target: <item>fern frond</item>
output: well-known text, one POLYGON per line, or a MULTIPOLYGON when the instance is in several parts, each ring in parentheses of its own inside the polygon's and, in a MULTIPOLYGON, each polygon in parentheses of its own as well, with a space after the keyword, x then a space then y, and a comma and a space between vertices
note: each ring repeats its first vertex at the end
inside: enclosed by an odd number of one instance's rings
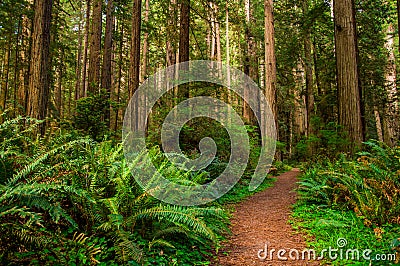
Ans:
POLYGON ((72 141, 55 148, 45 153, 38 156, 34 161, 27 165, 12 178, 8 181, 7 185, 10 186, 15 185, 20 179, 25 177, 33 171, 34 171, 36 167, 51 156, 57 153, 61 150, 65 150, 69 149, 73 147, 77 144, 83 143, 87 143, 90 142, 86 139, 77 139, 79 140, 72 141))
POLYGON ((155 239, 151 241, 148 246, 150 251, 152 247, 157 245, 158 246, 163 246, 172 248, 176 249, 175 248, 172 243, 164 239, 155 239))
POLYGON ((187 225, 190 229, 206 238, 216 242, 216 236, 214 232, 207 226, 204 220, 196 216, 193 211, 189 208, 184 208, 180 206, 172 206, 168 205, 164 206, 160 205, 149 209, 146 209, 141 211, 136 215, 138 219, 155 218, 161 220, 165 219, 165 220, 178 225, 187 225))

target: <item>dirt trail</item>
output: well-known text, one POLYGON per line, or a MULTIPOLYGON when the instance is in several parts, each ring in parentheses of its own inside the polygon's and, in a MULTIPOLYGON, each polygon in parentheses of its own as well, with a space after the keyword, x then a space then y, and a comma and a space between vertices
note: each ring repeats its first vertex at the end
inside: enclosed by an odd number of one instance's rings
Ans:
MULTIPOLYGON (((273 187, 254 195, 236 206, 236 210, 233 217, 231 226, 232 234, 224 247, 219 252, 218 265, 238 265, 242 266, 249 265, 318 265, 320 263, 301 260, 296 261, 289 259, 286 261, 278 260, 277 253, 278 249, 285 249, 288 251, 283 256, 289 258, 289 250, 294 249, 298 250, 301 258, 301 252, 305 247, 305 243, 303 237, 294 231, 288 222, 291 206, 296 200, 296 194, 293 190, 296 186, 297 176, 300 172, 297 168, 278 177, 273 187), (258 251, 265 248, 266 243, 268 243, 268 258, 263 261, 258 258, 258 251), (273 261, 269 256, 271 249, 275 249, 273 261)), ((264 251, 260 255, 264 255, 264 251)))

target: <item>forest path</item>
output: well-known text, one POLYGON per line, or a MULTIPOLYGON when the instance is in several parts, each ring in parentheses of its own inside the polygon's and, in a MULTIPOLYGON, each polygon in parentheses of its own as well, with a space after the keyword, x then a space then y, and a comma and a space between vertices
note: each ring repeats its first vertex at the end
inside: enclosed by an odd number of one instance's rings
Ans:
MULTIPOLYGON (((267 189, 250 197, 236 206, 236 211, 234 212, 231 226, 232 234, 225 245, 219 252, 217 265, 239 265, 243 266, 248 265, 319 265, 319 263, 310 261, 300 260, 291 260, 289 257, 289 250, 294 249, 298 250, 301 258, 301 251, 306 247, 305 242, 302 236, 294 231, 288 221, 290 214, 292 205, 296 200, 296 192, 292 190, 296 188, 297 177, 300 173, 299 169, 295 169, 279 176, 273 187, 267 189), (268 257, 264 260, 259 259, 258 254, 260 250, 265 250, 266 243, 268 243, 268 257), (278 260, 277 251, 284 248, 286 252, 283 256, 288 258, 288 261, 278 260), (271 260, 270 255, 271 248, 276 250, 273 254, 273 260, 271 260)), ((265 252, 261 252, 260 256, 265 255, 265 252)))

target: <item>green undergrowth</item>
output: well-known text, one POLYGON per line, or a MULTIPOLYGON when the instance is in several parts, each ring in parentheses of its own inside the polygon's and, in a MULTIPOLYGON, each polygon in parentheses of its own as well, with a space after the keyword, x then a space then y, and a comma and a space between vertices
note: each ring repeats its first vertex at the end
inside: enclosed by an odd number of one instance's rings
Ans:
MULTIPOLYGON (((136 159, 129 166, 124 156, 123 147, 120 140, 106 137, 99 142, 74 130, 54 130, 41 137, 36 135, 36 129, 43 121, 19 117, 0 124, 0 265, 208 265, 212 261, 228 231, 230 212, 229 203, 236 203, 251 195, 272 185, 272 178, 266 178, 263 184, 254 192, 247 190, 252 172, 247 172, 237 185, 222 198, 204 206, 184 207, 171 205, 161 202, 150 195, 137 184, 134 176, 143 174, 147 165, 136 159)), ((164 160, 158 147, 152 147, 147 151, 161 173, 171 179, 193 184, 206 182, 209 176, 213 176, 213 172, 183 172, 164 160)), ((216 161, 211 169, 220 170, 224 163, 216 161)), ((275 172, 286 169, 286 165, 278 164, 274 167, 275 172)))
POLYGON ((310 205, 300 201, 294 207, 291 222, 292 226, 297 230, 306 234, 307 249, 315 249, 318 258, 323 249, 339 249, 338 242, 341 239, 345 239, 347 243, 342 249, 344 253, 348 249, 358 249, 361 253, 358 261, 355 256, 354 259, 349 255, 347 260, 344 254, 340 260, 340 253, 332 252, 333 256, 329 258, 329 254, 325 253, 325 259, 319 262, 323 265, 399 265, 392 261, 367 261, 361 256, 364 250, 370 249, 373 252, 368 256, 372 259, 378 254, 383 254, 391 256, 397 252, 392 249, 393 240, 400 235, 400 226, 387 224, 380 227, 371 228, 364 225, 363 221, 352 211, 337 210, 316 205, 310 205), (334 258, 337 253, 337 260, 330 259, 334 258))
POLYGON ((358 249, 360 253, 368 248, 372 252, 364 257, 360 255, 359 259, 348 256, 325 258, 324 263, 338 265, 393 265, 399 262, 400 256, 399 252, 400 242, 400 147, 391 148, 377 141, 369 141, 364 144, 363 151, 352 158, 342 155, 335 160, 327 159, 317 161, 310 163, 304 168, 304 173, 300 178, 298 191, 300 198, 294 207, 292 224, 296 229, 307 232, 309 247, 319 252, 330 247, 334 249, 339 247, 337 242, 340 238, 347 240, 344 249, 358 249))

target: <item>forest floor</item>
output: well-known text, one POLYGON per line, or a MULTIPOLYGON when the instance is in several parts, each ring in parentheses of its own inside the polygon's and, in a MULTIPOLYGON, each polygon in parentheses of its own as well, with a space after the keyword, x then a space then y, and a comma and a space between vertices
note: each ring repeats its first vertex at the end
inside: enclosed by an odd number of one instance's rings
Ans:
POLYGON ((288 222, 290 215, 292 205, 295 203, 297 194, 294 190, 296 187, 297 177, 300 172, 297 168, 278 176, 274 186, 252 196, 235 206, 231 226, 232 234, 218 253, 219 255, 216 263, 219 265, 320 265, 316 261, 298 260, 291 260, 289 256, 289 251, 294 248, 299 252, 301 258, 301 251, 306 248, 305 240, 301 234, 295 232, 288 222), (277 252, 281 249, 285 249, 286 253, 282 256, 288 258, 288 261, 278 259, 277 252), (258 255, 265 256, 266 244, 268 257, 264 260, 260 259, 258 255), (271 260, 270 253, 272 249, 276 249, 271 260))

